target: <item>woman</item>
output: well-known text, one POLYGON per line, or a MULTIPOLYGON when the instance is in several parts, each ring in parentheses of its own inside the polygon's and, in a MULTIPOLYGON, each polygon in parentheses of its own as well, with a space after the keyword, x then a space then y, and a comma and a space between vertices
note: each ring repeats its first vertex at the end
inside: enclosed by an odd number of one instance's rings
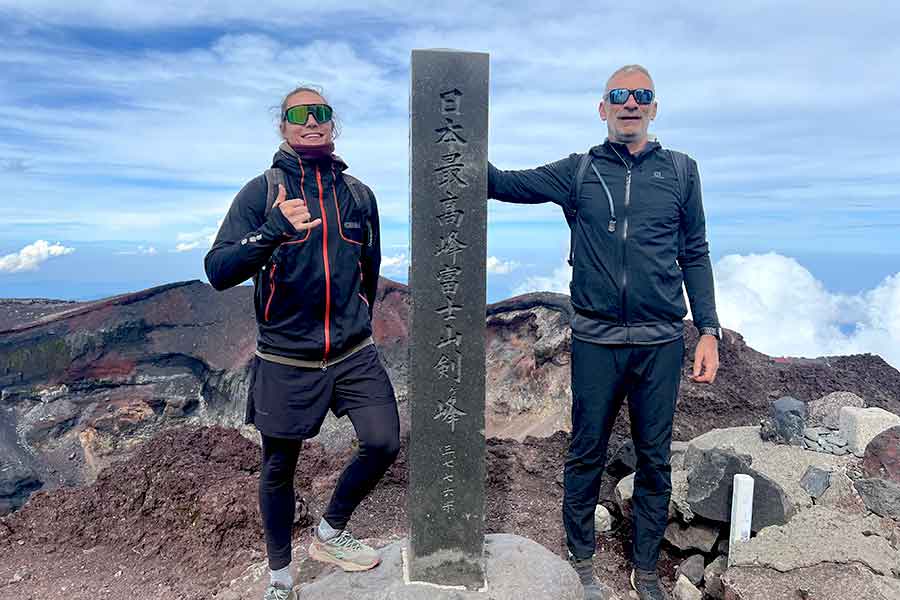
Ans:
POLYGON ((354 538, 345 527, 354 509, 371 491, 395 459, 399 449, 399 420, 393 389, 372 340, 371 318, 381 263, 377 206, 371 190, 344 172, 347 166, 334 152, 335 125, 333 110, 319 90, 300 86, 286 95, 281 104, 280 132, 283 139, 270 170, 247 183, 234 200, 204 263, 209 282, 220 291, 254 277, 258 338, 245 422, 255 424, 262 437, 262 466, 258 487, 271 578, 264 600, 295 599, 289 567, 291 559, 291 533, 294 516, 294 474, 302 441, 317 434, 328 410, 351 419, 360 447, 341 475, 309 549, 309 556, 351 571, 372 569, 380 560, 375 550, 354 538))

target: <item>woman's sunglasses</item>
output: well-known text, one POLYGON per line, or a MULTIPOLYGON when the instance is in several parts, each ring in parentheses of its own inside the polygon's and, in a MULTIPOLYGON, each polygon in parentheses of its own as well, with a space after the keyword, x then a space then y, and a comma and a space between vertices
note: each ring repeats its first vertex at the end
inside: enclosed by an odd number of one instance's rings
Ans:
POLYGON ((317 123, 321 125, 330 121, 333 115, 333 108, 326 104, 305 104, 289 107, 284 114, 284 120, 290 123, 300 125, 305 125, 310 114, 312 114, 317 123))

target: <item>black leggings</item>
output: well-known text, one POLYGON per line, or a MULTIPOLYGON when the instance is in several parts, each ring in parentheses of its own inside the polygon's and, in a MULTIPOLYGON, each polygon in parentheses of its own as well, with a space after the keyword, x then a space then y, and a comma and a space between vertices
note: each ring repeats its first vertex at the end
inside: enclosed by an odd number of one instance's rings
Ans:
MULTIPOLYGON (((399 420, 396 403, 392 403, 351 409, 347 413, 355 429, 359 444, 359 450, 346 466, 337 483, 324 518, 334 529, 344 529, 354 510, 371 491, 394 461, 399 451, 399 420)), ((291 537, 295 512, 294 477, 302 440, 277 438, 262 435, 262 464, 259 482, 259 504, 263 522, 269 566, 273 570, 281 569, 291 563, 291 537)))

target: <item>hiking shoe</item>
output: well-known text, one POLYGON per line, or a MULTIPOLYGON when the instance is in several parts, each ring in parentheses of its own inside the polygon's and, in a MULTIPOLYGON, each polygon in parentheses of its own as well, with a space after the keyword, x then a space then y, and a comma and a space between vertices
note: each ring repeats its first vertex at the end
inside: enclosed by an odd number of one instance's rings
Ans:
POLYGON ((613 600, 615 597, 611 589, 606 586, 595 579, 593 575, 593 571, 592 558, 579 560, 570 555, 569 560, 570 564, 576 572, 583 587, 585 596, 585 600, 613 600))
POLYGON ((352 536, 347 530, 343 530, 339 535, 324 542, 315 534, 308 550, 309 556, 315 560, 336 565, 345 571, 363 571, 371 569, 378 565, 380 561, 379 556, 375 549, 362 543, 352 536))
POLYGON ((288 589, 271 583, 266 590, 263 600, 297 600, 297 595, 293 589, 288 589))
POLYGON ((663 587, 656 571, 646 571, 638 569, 633 569, 630 578, 630 582, 632 587, 637 593, 640 600, 671 600, 671 596, 666 591, 663 587))

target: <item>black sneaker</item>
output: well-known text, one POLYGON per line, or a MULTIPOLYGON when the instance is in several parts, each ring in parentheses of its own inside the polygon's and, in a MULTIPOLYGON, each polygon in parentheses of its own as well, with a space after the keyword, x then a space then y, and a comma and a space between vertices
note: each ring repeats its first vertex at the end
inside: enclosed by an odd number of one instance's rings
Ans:
POLYGON ((640 600, 672 600, 670 595, 663 587, 656 571, 646 571, 638 569, 633 569, 630 578, 630 582, 632 587, 637 593, 640 600))
POLYGON ((583 587, 585 595, 585 600, 618 600, 610 588, 596 580, 593 575, 593 569, 592 558, 579 560, 570 555, 569 560, 570 564, 576 572, 583 587))

